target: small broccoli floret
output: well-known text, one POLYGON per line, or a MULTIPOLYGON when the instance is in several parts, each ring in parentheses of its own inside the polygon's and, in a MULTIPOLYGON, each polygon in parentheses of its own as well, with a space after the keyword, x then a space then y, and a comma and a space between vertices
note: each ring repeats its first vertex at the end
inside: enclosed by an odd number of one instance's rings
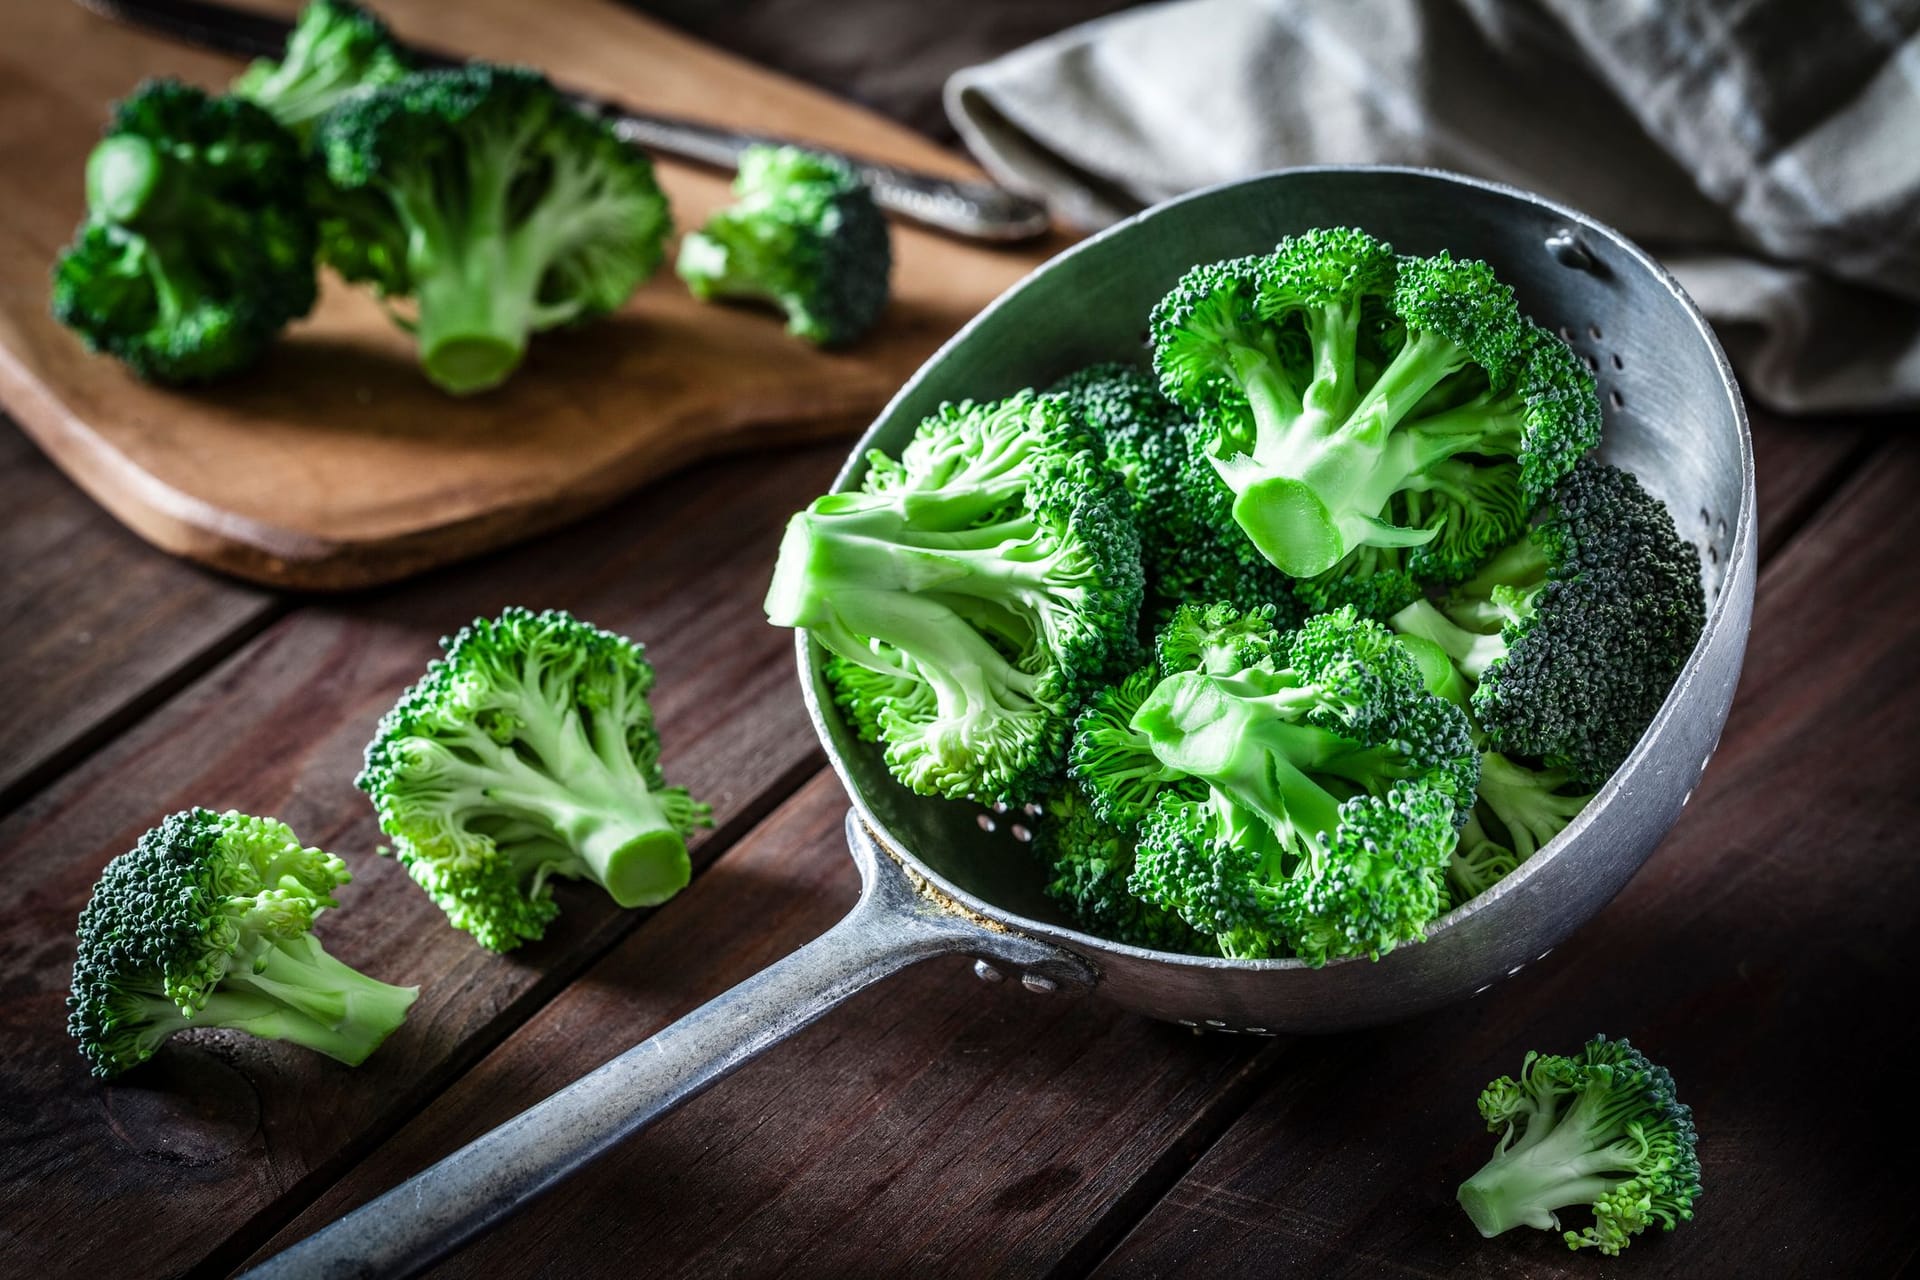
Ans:
POLYGON ((1449 859, 1447 877, 1451 906, 1461 906, 1484 892, 1517 868, 1519 860, 1511 849, 1493 840, 1482 826, 1478 807, 1462 829, 1449 859))
POLYGON ((696 298, 770 302, 786 314, 789 333, 822 347, 845 347, 870 331, 887 305, 892 253, 887 225, 858 170, 840 158, 789 146, 754 146, 741 153, 734 191, 738 202, 714 215, 701 229, 683 238, 676 269, 696 298))
POLYGON ((1102 820, 1074 786, 1062 786, 1045 800, 1035 831, 1033 849, 1050 871, 1047 893, 1084 930, 1110 940, 1151 949, 1188 954, 1218 954, 1210 936, 1198 933, 1171 912, 1137 898, 1127 889, 1135 858, 1134 841, 1118 828, 1102 820))
POLYGON ((353 1066, 363 1062, 403 1020, 418 990, 381 983, 332 958, 311 933, 316 916, 337 904, 332 892, 351 878, 342 860, 317 848, 302 847, 287 825, 271 819, 196 809, 171 815, 107 865, 78 921, 78 949, 69 1001, 69 1029, 97 1077, 109 1078, 151 1057, 165 1039, 182 1029, 218 1027, 295 1042, 353 1066))
POLYGON ((1163 675, 1192 671, 1214 674, 1229 674, 1272 660, 1284 660, 1284 641, 1274 621, 1276 610, 1272 605, 1244 608, 1223 602, 1202 606, 1182 604, 1160 630, 1156 644, 1156 656, 1163 675))
POLYGON ((839 664, 827 671, 857 727, 877 733, 894 776, 918 794, 1023 801, 1043 793, 1061 765, 1069 719, 1090 694, 1138 660, 1137 619, 1142 587, 1138 543, 1124 489, 1100 459, 1095 442, 1060 399, 1025 393, 995 403, 950 405, 924 423, 898 460, 874 454, 861 492, 824 495, 794 517, 787 529, 765 605, 775 625, 803 627, 841 660, 877 674, 849 685, 839 664))
POLYGON ((210 98, 198 88, 164 80, 147 82, 121 104, 87 162, 87 216, 55 267, 52 290, 52 314, 79 334, 90 350, 112 354, 143 379, 172 384, 198 383, 231 374, 251 365, 287 322, 308 313, 315 299, 315 228, 304 194, 303 162, 297 141, 259 107, 235 98, 210 98))
POLYGON ((1413 581, 1446 582, 1463 576, 1522 527, 1535 499, 1597 441, 1600 417, 1590 378, 1564 345, 1520 316, 1510 291, 1483 262, 1394 257, 1390 247, 1358 230, 1333 228, 1291 237, 1270 255, 1210 264, 1191 271, 1155 309, 1151 326, 1157 368, 1166 395, 1198 417, 1212 464, 1233 492, 1232 517, 1273 564, 1297 578, 1318 580, 1310 592, 1322 605, 1348 603, 1380 612, 1413 581), (1405 557, 1356 563, 1356 552, 1367 547, 1402 551, 1405 557), (1348 576, 1383 578, 1350 591, 1338 579, 1348 576))
POLYGON ((646 153, 620 140, 607 122, 590 118, 569 104, 535 71, 476 63, 457 70, 425 72, 345 98, 322 118, 313 137, 331 187, 321 219, 321 255, 348 279, 368 282, 385 297, 411 299, 422 365, 431 380, 453 394, 468 394, 498 385, 520 364, 531 333, 600 316, 622 305, 657 268, 671 221, 646 153))
POLYGON ((389 84, 408 74, 405 60, 384 23, 351 0, 308 0, 291 32, 280 60, 257 59, 232 83, 231 94, 254 102, 303 138, 317 119, 344 98, 361 90, 389 84))
POLYGON ((1241 959, 1294 954, 1317 965, 1340 955, 1378 955, 1418 936, 1443 905, 1443 874, 1478 768, 1464 713, 1425 690, 1414 662, 1386 630, 1345 610, 1312 618, 1275 654, 1256 658, 1264 646, 1244 640, 1258 623, 1212 608, 1185 617, 1186 629, 1201 623, 1228 644, 1170 646, 1176 654, 1197 653, 1204 663, 1166 675, 1136 707, 1124 728, 1135 738, 1130 751, 1075 758, 1083 788, 1111 785, 1107 773, 1135 763, 1142 746, 1158 761, 1167 780, 1155 782, 1139 770, 1126 800, 1135 809, 1154 802, 1142 820, 1131 890, 1215 937, 1223 953, 1241 959), (1235 667, 1235 655, 1255 660, 1235 667))
POLYGON ((1132 726, 1133 717, 1158 686, 1161 671, 1149 664, 1115 685, 1096 691, 1075 719, 1069 755, 1068 776, 1078 783, 1087 805, 1100 820, 1130 832, 1154 806, 1165 787, 1186 777, 1157 758, 1145 734, 1132 726))
POLYGON ((1520 1225, 1560 1231, 1559 1210, 1590 1207, 1596 1220, 1587 1230, 1563 1232, 1569 1248, 1596 1247, 1603 1255, 1618 1255, 1641 1231, 1656 1223, 1668 1231, 1691 1217, 1702 1186, 1691 1110, 1677 1101, 1672 1076, 1623 1041, 1601 1037, 1595 1038, 1574 1058, 1528 1052, 1518 1081, 1508 1076, 1490 1083, 1478 1105, 1490 1131, 1502 1134, 1493 1159, 1459 1188, 1458 1199, 1482 1235, 1490 1238, 1520 1225))
POLYGON ((447 651, 381 720, 356 785, 371 797, 398 859, 455 924, 498 952, 540 938, 558 911, 550 881, 555 876, 593 880, 622 907, 653 906, 675 895, 691 878, 686 839, 697 827, 710 825, 710 808, 663 781, 658 734, 648 697, 655 679, 641 645, 552 609, 539 614, 510 607, 496 620, 478 619, 443 644, 447 651))
POLYGON ((1291 597, 1292 583, 1248 539, 1231 518, 1232 494, 1210 463, 1196 431, 1181 410, 1161 394, 1153 378, 1135 366, 1115 363, 1092 366, 1061 380, 1051 390, 1068 398, 1106 447, 1109 465, 1119 472, 1133 501, 1147 580, 1146 617, 1160 623, 1186 600, 1228 602, 1241 608, 1286 605, 1285 625, 1298 619, 1291 597))
POLYGON ((1538 762, 1580 788, 1598 788, 1630 753, 1663 701, 1701 633, 1705 604, 1696 551, 1680 537, 1669 512, 1628 473, 1590 459, 1580 464, 1543 504, 1531 533, 1499 553, 1480 573, 1435 603, 1421 600, 1394 616, 1394 629, 1438 645, 1473 684, 1472 714, 1493 748, 1515 759, 1538 762))

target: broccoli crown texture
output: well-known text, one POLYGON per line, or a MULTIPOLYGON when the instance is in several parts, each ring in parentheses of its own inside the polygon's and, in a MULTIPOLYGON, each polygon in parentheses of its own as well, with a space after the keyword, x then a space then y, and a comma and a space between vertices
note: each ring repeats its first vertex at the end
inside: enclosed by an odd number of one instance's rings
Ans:
POLYGON ((320 223, 321 255, 349 280, 367 281, 386 296, 411 298, 422 364, 431 380, 455 395, 481 391, 500 383, 519 365, 530 333, 595 317, 620 307, 657 268, 670 227, 669 209, 646 154, 564 100, 542 76, 529 70, 474 63, 457 70, 422 72, 345 98, 321 119, 313 138, 330 183, 320 223))
POLYGON ((232 83, 231 94, 258 104, 288 128, 305 135, 317 119, 342 99, 362 89, 389 84, 408 74, 406 63, 383 21, 350 0, 311 0, 302 10, 279 60, 257 59, 232 83))
POLYGON ((1490 1131, 1502 1134, 1493 1158, 1459 1188, 1458 1199, 1482 1235, 1489 1238, 1520 1225, 1560 1231, 1559 1210, 1576 1207, 1590 1208, 1595 1222, 1585 1230, 1563 1232, 1570 1249, 1589 1247, 1616 1256, 1641 1232, 1654 1223, 1669 1231, 1691 1216, 1702 1186, 1691 1110, 1676 1100, 1673 1077, 1623 1040, 1596 1037, 1575 1057, 1527 1053, 1519 1078, 1503 1077, 1488 1084, 1478 1103, 1490 1131))
POLYGON ((1539 763, 1577 786, 1596 788, 1625 760, 1660 707, 1702 631, 1705 605, 1697 551, 1678 534, 1670 513, 1626 471, 1588 459, 1575 468, 1543 504, 1528 535, 1499 552, 1478 574, 1435 602, 1419 601, 1394 616, 1394 629, 1430 641, 1445 650, 1474 688, 1471 713, 1492 747, 1512 758, 1539 763))
POLYGON ((303 847, 284 823, 265 818, 195 809, 174 814, 141 836, 134 849, 109 861, 81 914, 69 1006, 69 1029, 96 1076, 111 1077, 151 1057, 165 1039, 183 1028, 235 1028, 263 1038, 291 1040, 353 1066, 361 1062, 401 1023, 418 990, 380 983, 333 959, 310 933, 317 914, 336 904, 332 891, 350 878, 342 859, 316 848, 303 847))
POLYGON ((1598 439, 1600 416, 1592 379, 1567 346, 1522 317, 1508 288, 1478 261, 1401 257, 1364 231, 1319 229, 1284 240, 1272 254, 1203 265, 1189 272, 1156 308, 1150 325, 1156 365, 1165 394, 1197 417, 1211 463, 1233 494, 1231 516, 1272 563, 1296 578, 1316 580, 1308 605, 1351 604, 1378 615, 1413 582, 1448 582, 1463 577, 1522 528, 1535 501, 1598 439), (1384 577, 1381 582, 1350 589, 1338 584, 1343 576, 1384 577), (1401 552, 1398 556, 1360 558, 1363 547, 1401 552))
POLYGON ((478 619, 444 643, 445 653, 381 720, 356 784, 371 797, 397 857, 454 924, 498 952, 540 938, 558 910, 550 885, 553 876, 592 880, 623 907, 655 905, 673 896, 691 878, 686 839, 695 828, 710 824, 710 809, 680 788, 666 786, 660 763, 660 743, 649 699, 655 675, 639 644, 560 612, 508 608, 496 620, 478 619))
POLYGON ((857 730, 883 743, 888 767, 901 782, 919 794, 1026 801, 1044 793, 1062 762, 1068 720, 1088 695, 1138 661, 1137 620, 1142 588, 1137 538, 1124 488, 1103 462, 1094 439, 1060 398, 1026 392, 1000 402, 951 404, 923 423, 898 460, 874 453, 861 491, 824 495, 791 519, 765 603, 774 624, 804 628, 839 659, 826 671, 838 701, 857 730))
POLYGON ((1035 831, 1033 849, 1050 873, 1046 892, 1081 928, 1100 937, 1143 948, 1189 954, 1219 954, 1210 935, 1200 933, 1165 908, 1146 902, 1129 892, 1128 882, 1135 860, 1134 840, 1120 829, 1100 819, 1091 804, 1072 785, 1063 785, 1045 800, 1035 831))
POLYGON ((742 153, 734 189, 738 202, 714 215, 702 228, 683 239, 676 269, 695 297, 766 301, 785 312, 790 333, 818 345, 835 348, 854 342, 873 328, 888 300, 891 249, 887 224, 858 170, 840 158, 789 146, 754 146, 742 153))
POLYGON ((1162 394, 1153 378, 1136 366, 1116 363, 1090 366, 1058 382, 1052 390, 1069 398, 1105 445, 1110 465, 1120 474, 1133 500, 1147 582, 1146 614, 1161 621, 1186 600, 1229 602, 1242 608, 1285 605, 1293 622, 1292 581, 1269 561, 1234 522, 1231 513, 1233 495, 1207 458, 1203 441, 1182 411, 1162 394))
POLYGON ((1106 735, 1092 746, 1074 744, 1074 777, 1117 817, 1136 821, 1139 839, 1130 890, 1215 938, 1223 954, 1241 959, 1294 955, 1317 965, 1338 956, 1381 953, 1420 936, 1444 903, 1444 870, 1476 778, 1477 760, 1463 712, 1425 690, 1413 661, 1382 626, 1344 610, 1315 617, 1277 644, 1262 633, 1265 615, 1246 618, 1218 606, 1176 617, 1163 641, 1169 670, 1150 686, 1138 675, 1092 704, 1075 733, 1106 735))
POLYGON ((79 334, 89 349, 113 354, 141 378, 172 384, 198 383, 233 373, 253 363, 282 327, 311 310, 315 297, 315 226, 305 198, 304 164, 298 141, 255 104, 234 98, 213 98, 185 83, 150 80, 117 105, 112 121, 87 161, 87 216, 54 267, 52 314, 79 334))

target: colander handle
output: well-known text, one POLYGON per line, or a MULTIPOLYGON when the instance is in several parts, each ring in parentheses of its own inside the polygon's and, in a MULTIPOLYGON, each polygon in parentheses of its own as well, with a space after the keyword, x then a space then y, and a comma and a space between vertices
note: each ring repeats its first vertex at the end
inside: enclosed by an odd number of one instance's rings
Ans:
POLYGON ((942 954, 970 953, 1064 984, 1085 983, 1089 973, 1079 960, 1037 939, 988 927, 919 893, 900 865, 880 848, 851 811, 847 819, 848 844, 862 875, 863 889, 856 906, 827 933, 410 1179, 245 1273, 254 1278, 411 1276, 462 1246, 677 1105, 703 1091, 758 1054, 800 1030, 861 989, 915 962, 942 954))

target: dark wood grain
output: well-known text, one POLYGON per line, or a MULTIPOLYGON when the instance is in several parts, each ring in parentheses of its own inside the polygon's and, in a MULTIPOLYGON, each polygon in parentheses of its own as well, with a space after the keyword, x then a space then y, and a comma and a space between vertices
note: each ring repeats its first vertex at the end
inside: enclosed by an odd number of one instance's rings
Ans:
POLYGON ((167 1275, 246 1252, 637 922, 591 888, 562 885, 563 916, 546 942, 497 958, 450 928, 393 862, 372 856, 380 836, 351 779, 376 718, 435 651, 434 637, 505 603, 562 607, 648 642, 660 679, 656 700, 670 777, 714 803, 721 828, 695 856, 720 848, 819 765, 792 674, 789 635, 764 625, 758 604, 784 517, 829 479, 840 449, 787 454, 778 465, 710 465, 637 496, 608 518, 410 588, 301 610, 275 625, 163 709, 0 825, 0 871, 15 889, 0 934, 0 1203, 35 1205, 0 1230, 0 1275, 21 1275, 53 1258, 74 1269, 109 1274, 136 1249, 145 1275, 167 1275), (298 1049, 215 1032, 167 1046, 156 1067, 106 1089, 90 1082, 62 1028, 74 920, 101 865, 165 812, 194 804, 280 815, 307 839, 342 852, 357 877, 318 932, 340 958, 379 977, 423 986, 407 1025, 364 1067, 351 1071, 298 1049))
POLYGON ((1902 1105, 1914 1046, 1912 978, 1920 962, 1920 862, 1914 858, 1920 799, 1913 775, 1920 725, 1913 661, 1920 648, 1920 505, 1920 443, 1906 438, 1883 447, 1762 577, 1745 679, 1718 754, 1680 825, 1622 896, 1557 953, 1479 1000, 1393 1029, 1302 1044, 1268 1091, 1126 1240, 1100 1273, 1118 1277, 1187 1272, 1212 1276, 1547 1275, 1893 1275, 1913 1256, 1912 1208, 1920 1189, 1902 1105), (1556 1237, 1523 1229, 1483 1243, 1453 1201, 1453 1188, 1491 1154, 1472 1105, 1485 1081, 1516 1070, 1528 1048, 1566 1052, 1597 1032, 1627 1036, 1673 1070, 1701 1131, 1706 1190, 1695 1222, 1670 1236, 1641 1240, 1616 1264, 1570 1255, 1556 1237))
MULTIPOLYGON (((1165 1158, 1184 1159, 1186 1137, 1236 1101, 1266 1059, 1258 1042, 1202 1038, 1085 1000, 980 984, 961 957, 925 963, 863 994, 561 1187, 527 1215, 450 1261, 436 1274, 481 1276, 683 1274, 847 1276, 1039 1274, 1065 1255, 1136 1182, 1165 1158)), ((507 1041, 273 1243, 279 1249, 499 1122, 820 933, 851 905, 859 883, 840 828, 847 803, 836 779, 825 773, 507 1041)))
POLYGON ((1757 542, 1761 564, 1771 559, 1857 469, 1885 434, 1865 419, 1796 420, 1750 405, 1752 438, 1754 445, 1758 517, 1757 542))
POLYGON ((199 671, 208 660, 271 618, 276 606, 273 596, 155 554, 86 499, 9 421, 0 416, 0 587, 0 682, 8 712, 0 743, 0 814, 7 811, 59 766, 199 671))

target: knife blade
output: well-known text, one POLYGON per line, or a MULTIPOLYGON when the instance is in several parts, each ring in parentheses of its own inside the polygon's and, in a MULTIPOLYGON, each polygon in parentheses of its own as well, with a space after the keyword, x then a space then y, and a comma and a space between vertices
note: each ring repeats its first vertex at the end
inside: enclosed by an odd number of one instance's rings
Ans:
MULTIPOLYGON (((902 217, 962 238, 1005 243, 1031 239, 1049 230, 1044 206, 989 183, 955 180, 835 151, 858 168, 868 183, 878 205, 902 217)), ((293 24, 289 20, 208 0, 75 0, 82 7, 100 16, 201 48, 246 58, 279 57, 293 24)), ((636 145, 714 168, 733 170, 743 150, 756 145, 797 145, 818 151, 834 150, 769 134, 733 130, 689 119, 633 109, 562 86, 561 92, 581 110, 607 121, 619 137, 636 145)), ((459 66, 464 60, 439 51, 402 42, 401 49, 417 68, 431 69, 459 66)))

